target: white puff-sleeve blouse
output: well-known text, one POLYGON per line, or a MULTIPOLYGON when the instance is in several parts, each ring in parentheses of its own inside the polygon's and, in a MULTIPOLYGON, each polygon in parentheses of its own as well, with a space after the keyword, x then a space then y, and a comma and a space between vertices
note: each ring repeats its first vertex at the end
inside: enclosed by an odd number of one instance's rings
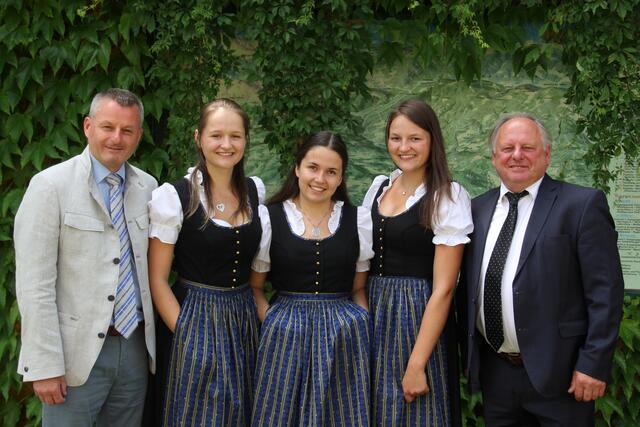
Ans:
MULTIPOLYGON (((356 271, 361 272, 368 271, 370 260, 374 255, 372 244, 373 239, 372 234, 372 223, 370 211, 364 207, 357 207, 357 225, 360 250, 356 266, 356 271)), ((270 250, 272 231, 268 209, 262 205, 260 207, 260 217, 262 228, 262 235, 258 251, 252 265, 252 269, 257 272, 266 272, 270 271, 270 250)), ((305 231, 305 227, 303 215, 292 200, 286 200, 283 205, 287 220, 292 231, 298 236, 302 236, 305 231)), ((328 226, 330 233, 334 235, 340 224, 341 213, 344 203, 338 200, 334 205, 329 219, 328 226)))
MULTIPOLYGON (((451 199, 444 197, 440 199, 438 211, 432 226, 434 234, 433 243, 451 246, 468 243, 470 240, 468 236, 474 230, 471 211, 471 201, 468 193, 458 182, 451 182, 451 199)), ((378 206, 382 198, 398 177, 402 174, 402 170, 396 169, 388 176, 380 175, 375 177, 363 200, 363 206, 372 210, 375 197, 380 187, 388 177, 389 181, 376 201, 378 206)), ((422 183, 407 200, 405 204, 405 210, 407 210, 421 199, 426 193, 426 187, 422 183)))
MULTIPOLYGON (((183 208, 176 190, 174 186, 169 183, 165 183, 153 190, 151 199, 148 203, 150 223, 149 238, 157 238, 164 243, 173 244, 177 242, 178 237, 183 221, 183 208)), ((264 202, 266 191, 263 181, 259 177, 252 176, 251 178, 254 182, 256 186, 260 205, 264 202)), ((210 219, 220 226, 227 227, 232 227, 232 225, 225 221, 214 217, 210 219)), ((203 205, 206 205, 206 196, 204 192, 204 187, 201 186, 200 193, 200 200, 203 205)), ((185 178, 190 179, 193 168, 190 168, 185 178)), ((202 177, 198 171, 198 179, 200 184, 202 184, 202 177)), ((259 208, 259 216, 263 210, 259 208)))

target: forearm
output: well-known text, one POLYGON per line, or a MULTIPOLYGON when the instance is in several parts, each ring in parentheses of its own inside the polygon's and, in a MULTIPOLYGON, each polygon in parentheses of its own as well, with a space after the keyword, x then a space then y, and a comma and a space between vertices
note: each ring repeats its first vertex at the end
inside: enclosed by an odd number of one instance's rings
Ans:
POLYGON ((434 270, 432 288, 432 293, 424 311, 417 339, 408 362, 410 366, 424 368, 443 330, 447 320, 455 288, 455 284, 458 278, 464 245, 451 246, 437 245, 434 260, 434 270))
POLYGON ((408 362, 407 364, 420 369, 424 369, 431 354, 443 330, 447 320, 451 303, 453 296, 453 291, 446 292, 434 293, 430 298, 423 315, 418 335, 408 362))
POLYGON ((173 257, 174 245, 164 243, 158 239, 154 238, 149 239, 149 252, 148 256, 149 266, 149 285, 152 298, 154 305, 163 321, 170 330, 174 331, 176 322, 180 311, 180 306, 168 282, 173 257))
POLYGON ((264 292, 264 284, 266 280, 267 272, 258 272, 251 270, 249 282, 253 295, 257 310, 258 316, 260 321, 264 321, 265 316, 267 311, 269 307, 269 303, 264 292))
POLYGON ((368 272, 356 272, 355 275, 352 290, 352 300, 356 303, 368 311, 368 302, 366 292, 366 283, 368 272))
POLYGON ((175 327, 180 311, 180 305, 166 280, 152 279, 150 278, 150 289, 153 302, 156 309, 159 315, 165 324, 171 331, 175 331, 175 327))

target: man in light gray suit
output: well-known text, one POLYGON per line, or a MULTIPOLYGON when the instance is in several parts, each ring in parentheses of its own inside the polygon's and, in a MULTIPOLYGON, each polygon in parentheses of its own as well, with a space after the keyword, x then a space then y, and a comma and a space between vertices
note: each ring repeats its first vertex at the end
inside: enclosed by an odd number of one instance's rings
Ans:
POLYGON ((15 219, 14 238, 16 257, 16 282, 17 298, 22 319, 22 342, 18 370, 24 380, 32 382, 34 391, 43 403, 43 426, 49 426, 136 426, 140 425, 149 370, 155 370, 155 343, 153 309, 149 290, 147 266, 148 224, 147 204, 157 183, 153 177, 127 163, 142 137, 143 105, 137 96, 123 89, 110 89, 95 96, 83 125, 88 144, 83 153, 39 173, 32 178, 15 219))

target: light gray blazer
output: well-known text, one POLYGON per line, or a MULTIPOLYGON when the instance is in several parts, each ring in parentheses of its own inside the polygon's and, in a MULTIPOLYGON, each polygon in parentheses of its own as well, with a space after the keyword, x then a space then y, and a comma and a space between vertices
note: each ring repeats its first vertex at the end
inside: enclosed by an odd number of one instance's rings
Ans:
MULTIPOLYGON (((14 237, 16 265, 16 283, 17 299, 22 319, 21 334, 22 343, 18 366, 18 371, 26 382, 65 375, 68 386, 77 386, 85 383, 100 352, 112 317, 114 302, 108 299, 108 295, 115 295, 120 267, 113 260, 120 257, 120 242, 92 173, 88 147, 83 153, 37 174, 32 178, 15 218, 14 237)), ((132 246, 142 301, 145 337, 151 371, 155 372, 155 340, 153 307, 149 289, 147 259, 149 218, 146 205, 158 183, 153 177, 139 169, 127 164, 124 209, 132 246)))

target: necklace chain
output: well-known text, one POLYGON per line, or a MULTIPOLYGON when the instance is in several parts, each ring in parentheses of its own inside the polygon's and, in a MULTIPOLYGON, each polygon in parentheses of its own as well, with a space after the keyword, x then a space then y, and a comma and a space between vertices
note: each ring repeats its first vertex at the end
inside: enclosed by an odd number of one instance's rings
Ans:
POLYGON ((311 236, 314 238, 319 238, 321 233, 320 232, 320 226, 333 209, 332 210, 332 205, 328 210, 316 224, 312 221, 309 217, 301 208, 299 209, 302 214, 307 220, 312 227, 311 232, 311 236))

